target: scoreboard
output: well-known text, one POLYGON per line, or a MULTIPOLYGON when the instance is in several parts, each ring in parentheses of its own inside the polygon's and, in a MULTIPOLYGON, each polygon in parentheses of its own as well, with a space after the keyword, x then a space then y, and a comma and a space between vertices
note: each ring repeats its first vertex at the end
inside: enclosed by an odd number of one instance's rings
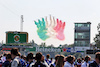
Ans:
POLYGON ((28 41, 28 33, 26 32, 21 32, 13 31, 9 31, 7 32, 6 33, 6 43, 27 43, 28 41))

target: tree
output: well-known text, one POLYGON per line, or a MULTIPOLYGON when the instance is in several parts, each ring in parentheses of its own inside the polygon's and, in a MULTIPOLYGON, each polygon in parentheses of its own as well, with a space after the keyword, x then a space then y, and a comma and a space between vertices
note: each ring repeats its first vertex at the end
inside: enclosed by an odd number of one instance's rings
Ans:
POLYGON ((67 46, 69 47, 74 47, 74 44, 70 44, 70 45, 67 46))
POLYGON ((98 35, 97 33, 95 37, 94 40, 96 44, 95 46, 98 48, 100 48, 100 22, 97 27, 98 33, 98 35))
POLYGON ((42 44, 38 46, 42 47, 46 47, 46 44, 45 43, 40 43, 42 44))
POLYGON ((100 34, 99 34, 95 36, 94 40, 96 44, 94 45, 98 48, 100 48, 100 41, 99 37, 100 39, 100 34))
POLYGON ((46 47, 54 47, 54 45, 52 44, 48 46, 46 47))

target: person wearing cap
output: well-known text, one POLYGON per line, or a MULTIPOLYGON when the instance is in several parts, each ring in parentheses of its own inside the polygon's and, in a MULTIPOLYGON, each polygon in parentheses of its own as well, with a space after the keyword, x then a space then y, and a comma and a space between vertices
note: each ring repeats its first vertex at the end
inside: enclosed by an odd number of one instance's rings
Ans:
POLYGON ((100 52, 97 52, 95 55, 95 61, 94 62, 89 64, 89 67, 100 67, 100 52))

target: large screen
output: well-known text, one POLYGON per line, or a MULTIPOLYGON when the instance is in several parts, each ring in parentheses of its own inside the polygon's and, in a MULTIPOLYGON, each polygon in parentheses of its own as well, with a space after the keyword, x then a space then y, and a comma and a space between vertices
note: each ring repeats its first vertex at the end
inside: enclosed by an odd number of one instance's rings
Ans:
POLYGON ((28 33, 26 32, 6 32, 6 43, 27 43, 28 41, 28 33))

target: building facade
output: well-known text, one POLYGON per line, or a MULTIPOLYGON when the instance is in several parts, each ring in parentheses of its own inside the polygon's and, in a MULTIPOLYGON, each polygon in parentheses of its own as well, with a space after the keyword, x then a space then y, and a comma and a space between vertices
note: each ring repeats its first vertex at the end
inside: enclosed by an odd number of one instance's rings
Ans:
POLYGON ((85 51, 86 49, 90 49, 90 35, 91 27, 91 23, 89 22, 85 23, 75 23, 74 37, 74 47, 76 51, 85 51))

